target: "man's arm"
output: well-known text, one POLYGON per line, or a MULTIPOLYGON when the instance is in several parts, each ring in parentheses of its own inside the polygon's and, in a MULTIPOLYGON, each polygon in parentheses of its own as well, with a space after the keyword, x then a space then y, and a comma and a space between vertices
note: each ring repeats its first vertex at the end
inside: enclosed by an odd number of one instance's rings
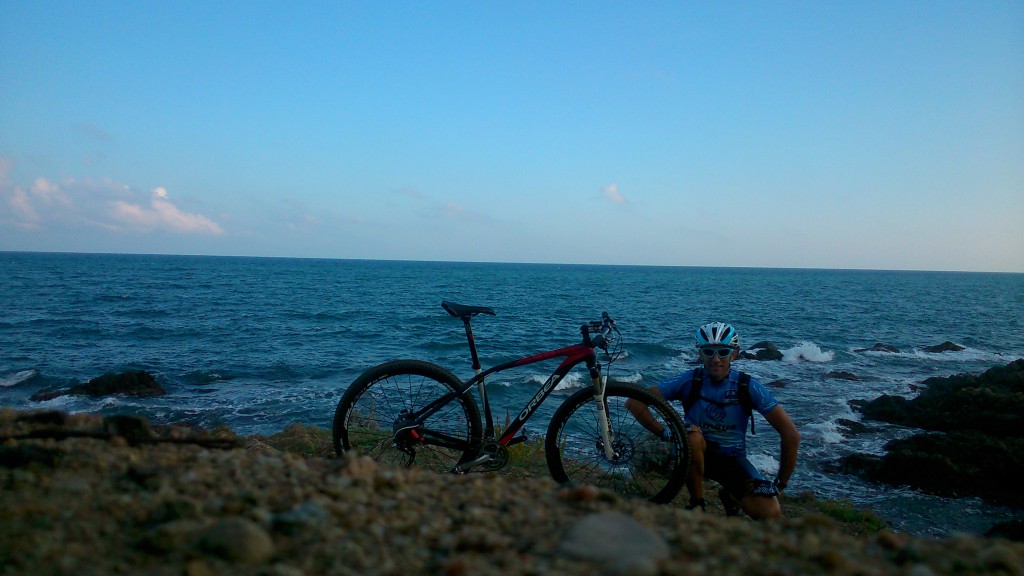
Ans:
MULTIPOLYGON (((639 423, 652 433, 660 437, 664 427, 657 423, 649 410, 647 405, 632 399, 628 399, 625 404, 626 408, 632 413, 639 423)), ((646 389, 659 399, 664 399, 664 398, 658 386, 654 385, 646 389)))
POLYGON ((781 451, 779 471, 777 478, 782 489, 787 485, 795 469, 801 436, 791 419, 781 405, 777 405, 765 415, 766 419, 779 434, 781 441, 781 451))

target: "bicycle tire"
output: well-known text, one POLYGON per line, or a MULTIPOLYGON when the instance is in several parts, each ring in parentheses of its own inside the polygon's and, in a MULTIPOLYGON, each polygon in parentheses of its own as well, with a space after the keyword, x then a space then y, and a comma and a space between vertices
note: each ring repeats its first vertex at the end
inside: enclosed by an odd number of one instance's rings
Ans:
POLYGON ((592 389, 588 387, 573 394, 556 411, 550 423, 545 440, 545 453, 551 476, 560 483, 588 484, 612 490, 625 496, 642 498, 658 503, 666 503, 672 500, 684 485, 689 471, 690 448, 684 425, 678 413, 666 402, 640 387, 624 384, 611 384, 606 387, 605 408, 610 423, 616 457, 610 460, 606 457, 598 423, 597 411, 592 389), (640 424, 625 405, 627 400, 635 400, 647 405, 653 417, 672 431, 672 440, 666 442, 655 436, 640 424))
POLYGON ((469 393, 455 398, 430 417, 411 434, 410 429, 402 429, 400 421, 402 414, 414 412, 444 395, 461 387, 462 382, 448 370, 431 363, 415 360, 396 360, 370 368, 356 379, 344 393, 336 408, 332 431, 334 448, 337 456, 353 450, 379 461, 405 467, 417 465, 439 472, 451 472, 457 465, 474 458, 479 450, 481 435, 481 420, 475 400, 469 393))

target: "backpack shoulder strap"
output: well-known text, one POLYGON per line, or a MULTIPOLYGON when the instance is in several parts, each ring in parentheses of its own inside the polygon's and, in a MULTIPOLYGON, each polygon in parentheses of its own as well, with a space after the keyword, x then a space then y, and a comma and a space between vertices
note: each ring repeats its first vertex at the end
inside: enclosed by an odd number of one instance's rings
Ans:
POLYGON ((737 398, 747 417, 750 421, 751 430, 751 434, 756 434, 754 426, 753 407, 753 402, 751 396, 749 387, 751 376, 745 372, 740 372, 738 382, 737 398))
POLYGON ((693 373, 689 395, 683 400, 684 411, 688 412, 700 397, 701 395, 703 379, 703 368, 696 368, 693 373))

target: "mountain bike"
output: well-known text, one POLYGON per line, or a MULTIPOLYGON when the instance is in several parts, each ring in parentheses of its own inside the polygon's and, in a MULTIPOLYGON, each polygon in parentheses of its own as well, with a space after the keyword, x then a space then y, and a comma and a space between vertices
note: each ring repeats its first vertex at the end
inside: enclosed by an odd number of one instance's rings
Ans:
POLYGON ((440 472, 461 473, 499 470, 509 463, 509 447, 525 441, 525 435, 516 435, 572 369, 584 363, 592 383, 569 396, 553 413, 544 440, 544 454, 550 474, 559 483, 588 484, 660 503, 671 501, 685 483, 690 455, 685 427, 676 410, 640 386, 607 381, 607 367, 622 354, 620 334, 614 321, 605 312, 600 320, 581 325, 581 343, 529 355, 482 370, 470 319, 479 315, 496 315, 491 307, 466 305, 445 301, 441 305, 453 317, 462 319, 475 375, 465 383, 446 368, 422 360, 397 360, 374 366, 355 379, 339 401, 333 421, 333 444, 338 455, 354 450, 380 461, 405 466, 419 465, 440 472), (504 371, 558 358, 563 358, 523 408, 500 429, 495 426, 485 384, 487 377, 504 371), (626 405, 631 401, 647 405, 653 418, 671 433, 665 438, 656 436, 636 420, 626 405), (598 349, 603 353, 604 366, 598 361, 598 349), (479 404, 471 390, 476 386, 479 404))

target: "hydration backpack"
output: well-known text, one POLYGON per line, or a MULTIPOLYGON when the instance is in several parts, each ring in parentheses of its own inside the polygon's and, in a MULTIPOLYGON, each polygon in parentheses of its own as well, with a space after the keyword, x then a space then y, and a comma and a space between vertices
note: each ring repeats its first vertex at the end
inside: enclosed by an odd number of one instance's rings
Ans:
MULTIPOLYGON (((750 375, 740 371, 738 381, 737 399, 746 417, 750 422, 751 434, 756 434, 754 426, 753 409, 753 404, 749 389, 750 375)), ((703 368, 695 368, 689 394, 683 401, 684 410, 688 412, 699 398, 711 403, 723 407, 723 403, 703 397, 701 396, 704 372, 703 368)))

